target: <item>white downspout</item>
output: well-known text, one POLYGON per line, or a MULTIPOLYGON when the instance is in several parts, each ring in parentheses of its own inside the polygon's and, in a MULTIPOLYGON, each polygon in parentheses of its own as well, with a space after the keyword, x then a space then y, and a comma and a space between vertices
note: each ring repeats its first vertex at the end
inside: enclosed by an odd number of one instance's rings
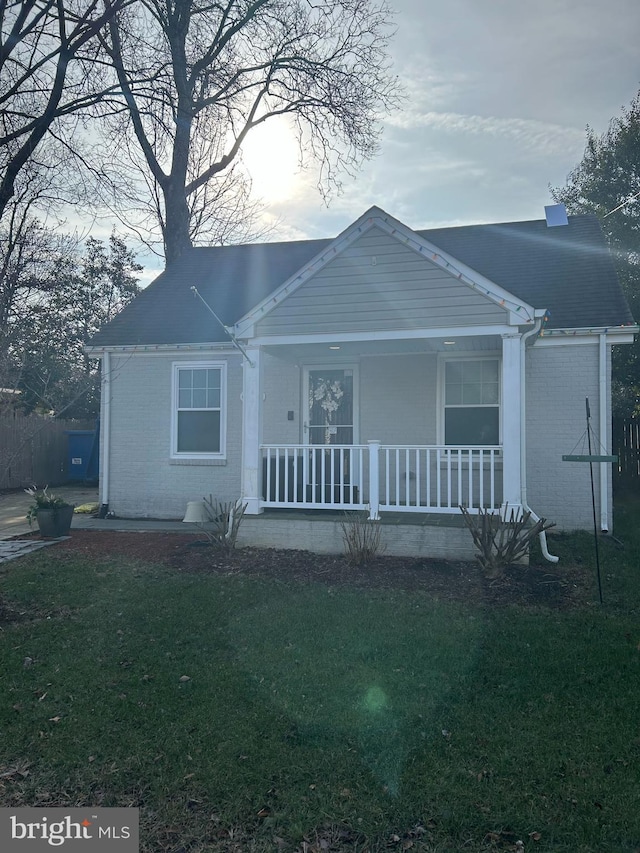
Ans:
POLYGON ((101 408, 101 453, 100 476, 100 493, 101 511, 106 512, 109 504, 110 446, 110 428, 111 392, 111 374, 110 353, 105 350, 102 359, 102 385, 101 408))
MULTIPOLYGON (((605 448, 607 439, 607 370, 606 333, 600 333, 599 338, 599 433, 601 446, 605 448)), ((608 533, 609 528, 608 519, 608 462, 600 463, 600 523, 601 531, 608 533)), ((595 452, 607 452, 601 449, 595 452)))
MULTIPOLYGON (((540 521, 540 517, 532 510, 527 501, 527 476, 526 453, 526 383, 525 372, 526 340, 530 337, 539 333, 544 318, 538 318, 533 328, 521 336, 522 353, 521 358, 521 392, 520 396, 521 412, 521 500, 523 511, 530 513, 532 519, 536 522, 540 521)), ((545 560, 556 564, 560 558, 549 553, 547 543, 546 532, 542 531, 539 536, 541 550, 545 560)))

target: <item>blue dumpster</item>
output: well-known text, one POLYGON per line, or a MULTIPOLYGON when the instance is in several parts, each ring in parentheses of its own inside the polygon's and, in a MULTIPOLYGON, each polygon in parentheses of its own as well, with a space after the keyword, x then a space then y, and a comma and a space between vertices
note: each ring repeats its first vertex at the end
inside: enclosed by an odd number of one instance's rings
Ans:
POLYGON ((95 430, 72 430, 66 431, 68 438, 68 480, 73 481, 97 481, 99 474, 99 429, 97 425, 95 430))

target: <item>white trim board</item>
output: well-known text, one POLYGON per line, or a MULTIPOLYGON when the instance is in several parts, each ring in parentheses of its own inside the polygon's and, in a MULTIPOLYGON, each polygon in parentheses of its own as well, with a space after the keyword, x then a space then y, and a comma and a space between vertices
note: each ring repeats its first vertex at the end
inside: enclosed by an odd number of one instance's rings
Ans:
POLYGON ((383 340, 431 339, 458 337, 474 337, 493 336, 514 333, 514 327, 507 325, 498 324, 482 326, 441 327, 413 330, 395 330, 368 332, 320 333, 260 336, 250 340, 252 345, 263 346, 298 344, 357 342, 383 340))

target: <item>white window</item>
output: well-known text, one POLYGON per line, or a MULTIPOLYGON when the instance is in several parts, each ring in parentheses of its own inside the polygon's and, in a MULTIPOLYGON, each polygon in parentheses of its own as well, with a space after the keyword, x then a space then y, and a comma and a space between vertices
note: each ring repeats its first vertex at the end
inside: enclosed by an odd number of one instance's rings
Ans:
POLYGON ((179 458, 223 458, 225 454, 226 390, 226 367, 225 363, 199 362, 187 363, 182 362, 173 364, 173 412, 172 435, 172 456, 179 458))
POLYGON ((498 445, 500 440, 500 364, 498 358, 483 358, 481 359, 452 359, 444 361, 444 444, 449 445, 473 446, 478 445, 498 445))

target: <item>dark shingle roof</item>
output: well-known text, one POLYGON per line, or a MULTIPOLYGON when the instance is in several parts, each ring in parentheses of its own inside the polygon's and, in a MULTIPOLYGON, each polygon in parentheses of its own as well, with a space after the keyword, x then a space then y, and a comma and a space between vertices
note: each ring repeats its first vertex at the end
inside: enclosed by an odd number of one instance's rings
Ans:
MULTIPOLYGON (((416 233, 534 307, 550 309, 548 328, 575 328, 616 326, 634 322, 614 271, 613 263, 597 219, 589 215, 569 217, 569 226, 548 228, 544 220, 423 230, 416 233)), ((203 343, 228 340, 226 335, 189 288, 194 284, 225 324, 232 325, 332 242, 328 239, 192 249, 166 270, 113 320, 90 341, 91 346, 203 343)))
POLYGON ((547 328, 583 328, 593 326, 603 327, 632 323, 633 319, 617 279, 612 258, 597 218, 591 215, 569 216, 569 225, 548 228, 544 220, 435 229, 418 233, 535 308, 547 308, 550 312, 547 328))

